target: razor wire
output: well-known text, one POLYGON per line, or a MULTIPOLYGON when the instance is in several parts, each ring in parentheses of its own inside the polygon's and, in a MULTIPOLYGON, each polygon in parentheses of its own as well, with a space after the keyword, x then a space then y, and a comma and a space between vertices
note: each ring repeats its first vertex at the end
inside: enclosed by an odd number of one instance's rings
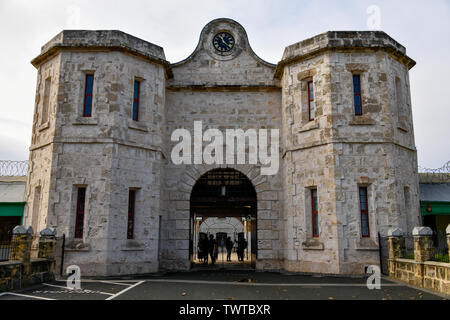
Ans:
POLYGON ((418 167, 418 171, 419 173, 427 178, 429 178, 434 182, 450 182, 450 161, 449 161, 439 168, 429 168, 421 166, 418 167))
POLYGON ((25 176, 27 175, 28 167, 28 162, 27 160, 23 161, 1 160, 0 161, 0 176, 25 176))

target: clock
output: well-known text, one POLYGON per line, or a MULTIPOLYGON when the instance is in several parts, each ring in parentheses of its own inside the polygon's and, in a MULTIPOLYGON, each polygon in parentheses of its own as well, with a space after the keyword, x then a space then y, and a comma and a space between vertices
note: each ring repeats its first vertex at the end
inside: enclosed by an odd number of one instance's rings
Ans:
POLYGON ((221 53, 229 52, 234 46, 235 41, 233 37, 230 33, 226 32, 220 32, 214 36, 213 41, 213 45, 215 49, 221 53))

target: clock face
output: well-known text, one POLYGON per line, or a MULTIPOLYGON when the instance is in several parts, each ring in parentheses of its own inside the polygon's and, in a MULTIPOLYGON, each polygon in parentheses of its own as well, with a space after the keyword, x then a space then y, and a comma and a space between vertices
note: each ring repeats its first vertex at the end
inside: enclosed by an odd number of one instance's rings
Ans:
POLYGON ((226 32, 221 32, 214 36, 213 41, 214 48, 221 53, 230 51, 233 48, 235 41, 232 35, 226 32))

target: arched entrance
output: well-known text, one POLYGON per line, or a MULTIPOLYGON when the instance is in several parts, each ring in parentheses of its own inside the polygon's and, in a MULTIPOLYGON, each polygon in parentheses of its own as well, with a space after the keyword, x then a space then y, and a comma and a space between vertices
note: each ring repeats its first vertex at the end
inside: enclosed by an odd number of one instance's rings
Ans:
POLYGON ((245 238, 248 246, 244 251, 244 261, 238 261, 236 257, 231 263, 223 263, 222 252, 226 253, 226 248, 222 246, 219 250, 220 256, 215 265, 226 268, 241 266, 255 268, 257 255, 257 201, 256 192, 250 180, 243 173, 231 168, 221 168, 208 171, 199 178, 193 187, 190 199, 191 228, 190 237, 190 254, 191 262, 194 266, 200 264, 197 256, 199 239, 203 236, 213 234, 219 241, 219 245, 225 245, 219 240, 228 236, 237 241, 241 237, 245 238))

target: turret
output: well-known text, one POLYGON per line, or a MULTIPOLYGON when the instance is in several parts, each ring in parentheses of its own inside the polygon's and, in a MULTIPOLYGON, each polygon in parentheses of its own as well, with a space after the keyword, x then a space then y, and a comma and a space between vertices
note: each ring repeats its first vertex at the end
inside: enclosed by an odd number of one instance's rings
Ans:
POLYGON ((38 81, 27 193, 28 212, 25 216, 25 223, 33 225, 33 229, 38 232, 46 227, 57 228, 59 234, 66 234, 66 262, 80 265, 85 275, 145 272, 157 271, 157 252, 151 248, 158 247, 159 188, 161 167, 165 95, 165 79, 170 76, 170 69, 162 48, 119 31, 63 31, 42 47, 41 54, 31 62, 38 70, 38 81), (142 251, 143 259, 133 256, 134 249, 142 251), (118 261, 128 260, 127 266, 118 266, 118 261), (134 215, 135 210, 142 210, 145 214, 134 215), (144 265, 143 260, 154 261, 144 265))
POLYGON ((378 232, 385 234, 388 228, 393 226, 408 230, 417 222, 418 195, 417 161, 412 122, 408 72, 415 62, 406 55, 406 49, 383 32, 327 32, 287 47, 282 60, 277 67, 276 77, 281 79, 283 90, 282 100, 285 171, 285 209, 287 225, 293 236, 288 238, 286 252, 287 269, 295 271, 334 273, 362 273, 368 264, 378 264, 378 232))

